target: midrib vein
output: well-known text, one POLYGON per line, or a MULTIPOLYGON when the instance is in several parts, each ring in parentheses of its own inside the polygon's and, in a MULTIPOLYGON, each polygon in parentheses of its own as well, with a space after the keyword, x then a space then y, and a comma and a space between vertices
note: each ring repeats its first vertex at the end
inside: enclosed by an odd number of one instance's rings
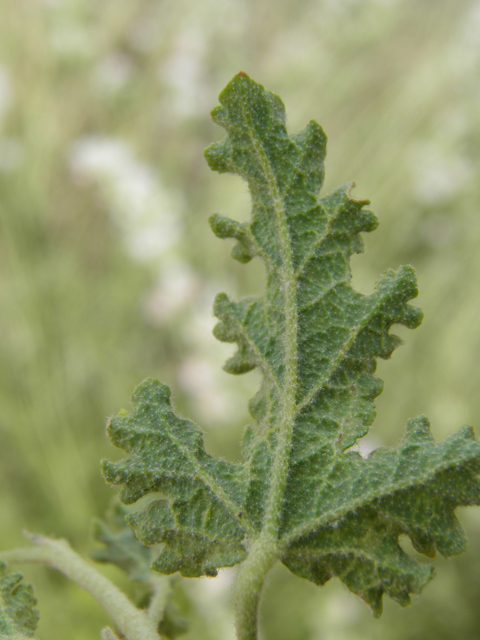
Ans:
POLYGON ((294 417, 296 413, 297 356, 297 330, 296 283, 293 266, 293 255, 286 218, 284 203, 279 190, 275 175, 267 155, 261 143, 257 138, 250 115, 243 105, 243 113, 248 134, 254 150, 260 163, 275 214, 280 242, 282 265, 280 276, 283 286, 285 305, 285 357, 284 394, 278 440, 276 448, 266 512, 262 533, 268 539, 276 540, 279 527, 289 467, 288 463, 293 434, 294 417))

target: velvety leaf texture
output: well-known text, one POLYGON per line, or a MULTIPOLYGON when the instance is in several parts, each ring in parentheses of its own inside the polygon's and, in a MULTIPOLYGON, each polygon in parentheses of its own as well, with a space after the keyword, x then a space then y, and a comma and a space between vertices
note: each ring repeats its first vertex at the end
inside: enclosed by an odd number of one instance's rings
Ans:
POLYGON ((245 535, 237 515, 241 508, 242 467, 220 460, 216 460, 206 454, 200 432, 192 422, 177 417, 171 408, 169 388, 153 380, 147 380, 137 389, 132 398, 137 410, 131 415, 114 417, 109 423, 108 432, 113 443, 133 455, 127 462, 103 463, 103 472, 108 482, 126 485, 120 496, 126 504, 131 504, 146 494, 159 494, 140 511, 127 517, 142 542, 148 546, 163 541, 166 545, 152 568, 167 574, 179 571, 185 576, 215 575, 217 567, 234 565, 245 557, 243 541, 245 535))
POLYGON ((147 494, 151 497, 129 521, 144 544, 166 543, 153 568, 166 573, 178 571, 187 576, 215 574, 216 569, 243 561, 252 542, 274 521, 279 559, 294 573, 321 585, 335 575, 370 605, 376 616, 381 613, 383 592, 403 605, 432 578, 432 567, 418 564, 399 546, 399 535, 407 534, 418 551, 432 557, 437 550, 446 556, 461 552, 466 541, 454 514, 455 507, 480 503, 480 445, 467 427, 438 445, 434 442, 424 416, 408 422, 405 438, 397 450, 379 449, 365 459, 349 449, 367 432, 375 417, 374 399, 382 391, 382 382, 375 377, 376 358, 389 358, 401 340, 389 332, 393 323, 415 328, 423 320, 421 311, 407 303, 418 294, 415 273, 411 266, 385 272, 371 295, 363 295, 352 289, 349 257, 364 250, 360 233, 374 230, 379 222, 363 201, 351 197, 351 183, 320 199, 327 136, 314 120, 302 132, 289 136, 286 132, 284 106, 279 98, 241 72, 228 84, 211 116, 228 134, 206 150, 207 162, 215 171, 237 173, 248 182, 252 203, 251 221, 242 224, 216 214, 209 221, 217 237, 236 239, 232 255, 242 263, 259 256, 268 271, 265 295, 232 302, 224 293, 217 296, 213 310, 219 321, 213 333, 219 340, 238 344, 237 353, 226 362, 225 370, 236 375, 258 368, 263 376, 260 390, 249 404, 254 423, 246 429, 244 440, 245 463, 240 465, 214 459, 205 452, 200 432, 191 422, 177 417, 171 409, 168 388, 149 379, 133 394, 134 414, 112 418, 108 430, 113 443, 131 455, 127 461, 103 464, 108 482, 124 485, 121 499, 130 504, 147 494))
POLYGON ((22 575, 18 573, 7 574, 6 569, 6 564, 0 561, 0 640, 11 639, 33 638, 39 617, 37 612, 34 608, 36 604, 31 585, 25 585, 22 581, 22 575))

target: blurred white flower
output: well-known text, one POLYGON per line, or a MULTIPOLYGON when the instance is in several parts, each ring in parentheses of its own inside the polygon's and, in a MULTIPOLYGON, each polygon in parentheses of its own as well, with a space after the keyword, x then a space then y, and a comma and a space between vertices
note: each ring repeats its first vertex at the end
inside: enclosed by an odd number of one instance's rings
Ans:
POLYGON ((236 636, 235 632, 234 613, 231 603, 231 595, 236 569, 232 568, 224 568, 219 570, 218 574, 215 578, 205 577, 201 577, 195 580, 184 581, 184 585, 193 601, 196 605, 200 612, 208 611, 209 627, 211 630, 211 638, 217 640, 235 640, 236 636))
POLYGON ((131 57, 122 53, 117 52, 109 55, 100 60, 93 71, 93 78, 95 86, 102 92, 110 94, 118 92, 129 82, 133 75, 135 69, 131 57))
MULTIPOLYGON (((236 421, 248 423, 249 419, 248 408, 248 400, 257 392, 259 385, 258 371, 242 376, 233 376, 225 372, 222 368, 226 360, 237 351, 237 345, 219 342, 212 334, 212 329, 218 321, 213 315, 212 310, 213 294, 204 287, 197 297, 196 304, 191 306, 191 312, 181 328, 182 336, 191 356, 185 359, 178 369, 178 383, 192 399, 192 406, 195 406, 196 416, 201 422, 208 424, 210 429, 225 429, 232 421, 232 415, 236 421)), ((217 291, 223 287, 215 287, 217 291)))
POLYGON ((185 359, 178 371, 179 382, 183 389, 193 398, 201 420, 207 422, 214 418, 227 419, 235 402, 235 398, 231 396, 218 379, 219 368, 212 358, 197 356, 185 359))
POLYGON ((127 144, 117 139, 93 135, 83 137, 76 142, 73 148, 70 158, 70 166, 73 172, 77 177, 86 178, 91 181, 101 176, 105 176, 122 175, 124 168, 131 160, 131 153, 127 144))
POLYGON ((92 135, 77 140, 72 149, 70 156, 70 167, 75 179, 92 183, 99 187, 110 208, 111 215, 122 232, 125 245, 132 256, 139 260, 147 262, 163 259, 166 252, 173 248, 181 233, 180 222, 181 205, 179 196, 163 186, 151 167, 136 160, 127 144, 117 139, 92 135))
POLYGON ((480 62, 480 2, 478 1, 471 5, 469 9, 466 13, 461 28, 461 32, 460 36, 457 40, 457 45, 461 50, 458 56, 459 60, 470 72, 469 65, 480 62))
POLYGON ((164 268, 156 284, 151 291, 145 303, 144 307, 146 316, 149 321, 155 324, 161 324, 170 319, 185 308, 192 304, 193 299, 200 291, 202 285, 199 278, 194 273, 185 263, 176 262, 164 268))
POLYGON ((205 37, 198 29, 188 29, 180 35, 175 44, 171 54, 159 69, 160 80, 171 88, 174 110, 184 116, 196 115, 201 109, 206 108, 207 94, 203 80, 204 59, 206 46, 205 37))
POLYGON ((412 160, 414 167, 414 189, 418 200, 428 205, 436 204, 454 195, 465 186, 472 176, 473 168, 464 158, 447 153, 434 144, 425 144, 414 149, 412 160))

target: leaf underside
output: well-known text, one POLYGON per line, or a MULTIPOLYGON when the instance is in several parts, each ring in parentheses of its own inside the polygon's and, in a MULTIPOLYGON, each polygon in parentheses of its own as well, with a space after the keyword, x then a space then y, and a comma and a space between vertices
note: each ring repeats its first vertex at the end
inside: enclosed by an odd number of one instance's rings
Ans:
POLYGON ((133 394, 134 413, 112 418, 107 429, 112 442, 130 455, 126 461, 102 463, 106 481, 123 487, 121 499, 129 505, 146 496, 146 503, 127 519, 143 544, 166 543, 152 567, 164 573, 181 572, 184 576, 215 575, 218 568, 240 563, 264 526, 276 457, 286 420, 293 426, 277 541, 280 559, 292 572, 319 585, 336 575, 380 615, 384 592, 403 605, 432 578, 432 568, 415 562, 398 544, 399 535, 407 534, 418 551, 432 557, 437 550, 447 556, 463 551, 465 537, 454 515, 455 507, 480 503, 480 446, 469 427, 436 445, 425 416, 410 421, 399 449, 378 449, 366 459, 349 449, 366 434, 375 417, 374 399, 382 391, 382 382, 374 377, 376 358, 389 358, 401 340, 388 332, 394 323, 414 328, 421 324, 422 312, 407 303, 417 295, 415 271, 409 266, 385 272, 371 295, 362 295, 352 288, 349 257, 364 250, 360 233, 375 230, 378 221, 365 202, 353 199, 347 184, 324 198, 317 196, 323 181, 326 135, 314 120, 297 135, 287 135, 283 102, 244 74, 238 74, 220 95, 221 105, 212 111, 213 120, 227 130, 227 137, 206 149, 207 162, 215 171, 237 173, 248 182, 252 201, 252 220, 242 224, 216 214, 209 221, 218 237, 237 240, 231 255, 242 263, 259 256, 268 271, 265 295, 232 302, 224 293, 217 296, 213 310, 219 321, 213 333, 221 341, 236 343, 239 349, 224 368, 235 375, 258 368, 262 375, 261 388, 248 407, 255 422, 244 433, 245 464, 235 464, 211 457, 205 451, 201 432, 192 422, 178 417, 171 408, 169 388, 149 378, 133 394))
POLYGON ((39 617, 37 611, 34 609, 36 602, 31 585, 22 584, 22 575, 18 573, 6 574, 6 563, 0 562, 0 640, 10 638, 14 638, 19 640, 23 638, 33 638, 39 617))
POLYGON ((106 521, 100 520, 94 520, 93 534, 94 540, 101 545, 89 554, 96 562, 114 564, 126 573, 133 580, 149 583, 151 576, 150 566, 153 560, 153 550, 146 547, 136 538, 131 528, 126 524, 125 519, 130 511, 120 503, 115 502, 107 515, 106 521))

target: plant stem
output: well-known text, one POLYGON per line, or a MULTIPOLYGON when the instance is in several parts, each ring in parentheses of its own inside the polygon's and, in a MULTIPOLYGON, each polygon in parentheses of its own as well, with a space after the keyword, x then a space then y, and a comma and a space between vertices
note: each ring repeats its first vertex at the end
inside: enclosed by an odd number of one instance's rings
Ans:
POLYGON ((237 640, 258 640, 258 612, 261 593, 264 584, 265 576, 278 557, 275 538, 263 535, 253 543, 247 558, 241 565, 237 576, 234 590, 235 594, 236 622, 237 640))
POLYGON ((166 605, 172 591, 172 580, 170 576, 159 576, 152 580, 152 585, 154 590, 148 610, 148 616, 156 628, 163 619, 166 605))
POLYGON ((293 427, 297 410, 296 401, 298 354, 297 282, 293 264, 293 253, 284 200, 278 185, 276 175, 261 141, 257 138, 250 114, 244 112, 250 138, 260 163, 276 217, 282 260, 282 270, 278 274, 282 285, 285 307, 284 350, 284 370, 281 417, 277 425, 278 436, 271 473, 270 487, 261 535, 252 545, 247 558, 240 568, 235 588, 236 602, 236 624, 238 640, 258 640, 258 613, 260 597, 266 574, 279 556, 277 541, 289 467, 289 458, 293 435, 293 427))
POLYGON ((28 534, 29 539, 39 546, 18 549, 2 553, 1 558, 5 561, 11 563, 25 563, 29 562, 42 563, 57 569, 92 595, 109 614, 127 640, 159 640, 160 636, 156 633, 154 624, 143 611, 136 608, 123 592, 118 589, 115 585, 74 552, 65 540, 57 540, 28 534))

